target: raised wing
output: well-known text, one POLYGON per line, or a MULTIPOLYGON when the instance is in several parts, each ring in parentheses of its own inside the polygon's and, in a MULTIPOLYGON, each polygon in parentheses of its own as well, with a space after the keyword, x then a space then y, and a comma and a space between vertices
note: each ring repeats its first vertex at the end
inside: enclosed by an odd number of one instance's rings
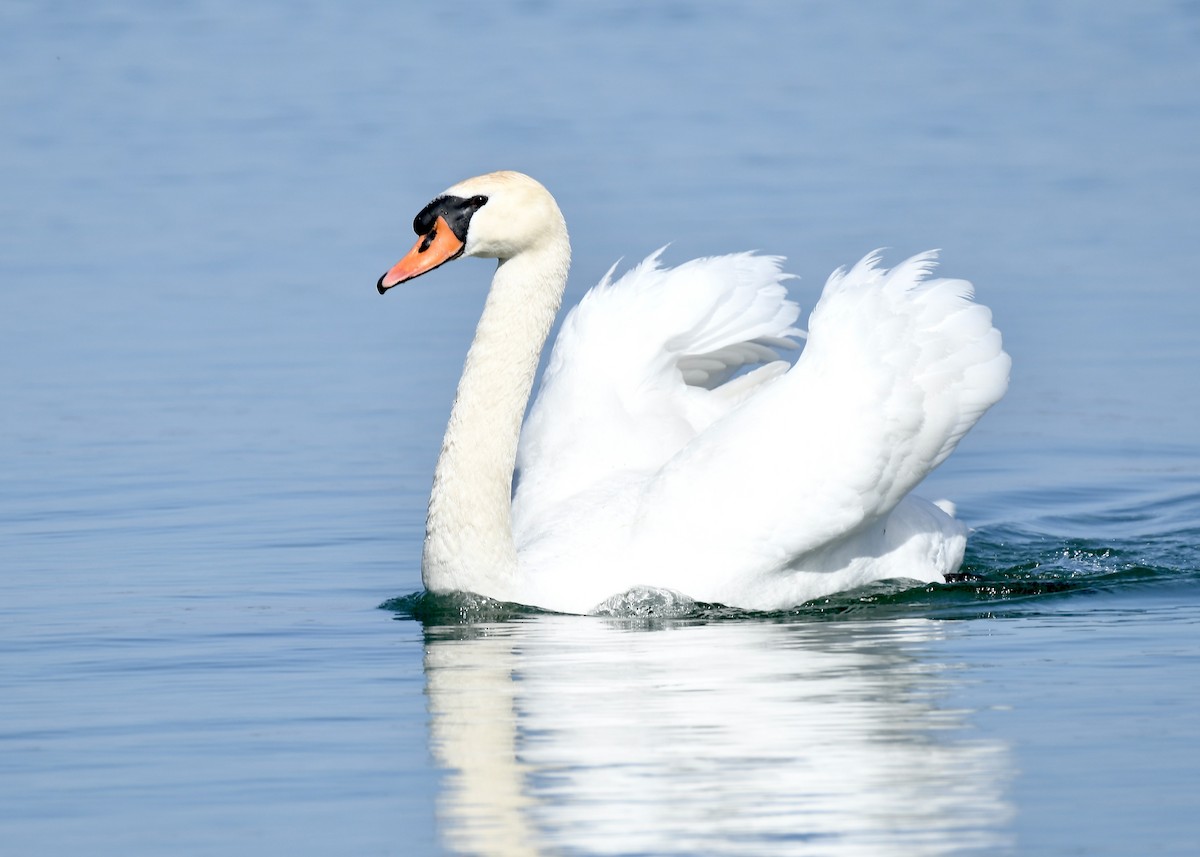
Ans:
POLYGON ((519 484, 514 498, 513 525, 519 540, 523 528, 565 500, 623 472, 651 475, 699 434, 771 380, 785 374, 788 364, 780 360, 776 348, 794 348, 799 307, 787 298, 780 258, 746 253, 694 260, 672 269, 659 264, 660 250, 614 282, 610 271, 565 318, 544 373, 541 387, 523 428, 518 455, 519 484))
POLYGON ((954 449, 959 440, 1006 390, 1011 363, 987 308, 972 301, 972 287, 966 281, 928 278, 937 257, 931 252, 911 258, 888 272, 873 253, 849 271, 832 274, 810 319, 809 339, 797 364, 781 378, 724 416, 684 447, 668 462, 642 495, 635 538, 649 562, 681 566, 698 575, 725 576, 798 567, 807 552, 823 548, 883 517, 954 449))

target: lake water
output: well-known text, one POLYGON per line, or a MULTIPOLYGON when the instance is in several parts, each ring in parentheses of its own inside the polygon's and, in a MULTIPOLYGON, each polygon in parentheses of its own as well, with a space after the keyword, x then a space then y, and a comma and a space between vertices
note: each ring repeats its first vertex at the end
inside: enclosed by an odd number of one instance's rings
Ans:
POLYGON ((917 3, 470 2, 410 8, 391 3, 7 3, 0 12, 0 760, 0 852, 7 854, 1191 854, 1200 837, 1200 288, 1200 6, 1193 2, 917 3), (491 266, 467 261, 380 299, 374 281, 410 244, 412 214, 451 182, 500 167, 536 175, 558 196, 574 235, 573 302, 619 257, 634 261, 669 241, 668 261, 751 248, 786 254, 806 313, 829 271, 883 245, 893 258, 941 246, 946 274, 973 279, 1015 358, 1011 390, 922 491, 955 499, 973 534, 964 582, 903 592, 883 586, 764 617, 711 608, 671 619, 567 617, 417 596, 424 511, 435 454, 491 266))

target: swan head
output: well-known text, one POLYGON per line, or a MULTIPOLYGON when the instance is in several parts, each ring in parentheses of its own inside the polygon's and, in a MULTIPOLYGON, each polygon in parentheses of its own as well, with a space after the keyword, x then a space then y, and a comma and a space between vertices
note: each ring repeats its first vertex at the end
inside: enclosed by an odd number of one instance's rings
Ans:
POLYGON ((566 228, 562 215, 553 197, 538 181, 518 172, 502 171, 471 178, 456 184, 437 196, 418 213, 412 225, 419 239, 409 253, 379 279, 377 289, 381 295, 389 288, 417 277, 461 256, 472 256, 505 260, 550 242, 566 241, 566 228))

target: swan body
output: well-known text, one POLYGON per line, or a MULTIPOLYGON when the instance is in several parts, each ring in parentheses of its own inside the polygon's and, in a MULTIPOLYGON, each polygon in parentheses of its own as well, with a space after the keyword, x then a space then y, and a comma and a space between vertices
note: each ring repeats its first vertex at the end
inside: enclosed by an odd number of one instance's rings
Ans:
POLYGON ((747 253, 706 258, 665 269, 657 252, 614 282, 612 271, 567 315, 551 352, 538 395, 521 426, 540 356, 565 288, 571 252, 565 222, 552 197, 536 180, 502 171, 460 182, 432 201, 413 222, 420 240, 378 283, 380 293, 462 255, 498 258, 498 265, 462 375, 434 476, 422 562, 423 582, 431 592, 462 591, 562 612, 587 613, 636 586, 669 589, 700 601, 758 610, 780 609, 878 580, 942 581, 962 564, 967 528, 940 507, 910 493, 1006 390, 1011 365, 987 307, 973 302, 970 283, 932 277, 936 254, 923 253, 885 271, 875 253, 831 276, 804 332, 795 327, 801 309, 787 298, 780 258, 747 253), (794 366, 779 356, 807 339, 794 366))

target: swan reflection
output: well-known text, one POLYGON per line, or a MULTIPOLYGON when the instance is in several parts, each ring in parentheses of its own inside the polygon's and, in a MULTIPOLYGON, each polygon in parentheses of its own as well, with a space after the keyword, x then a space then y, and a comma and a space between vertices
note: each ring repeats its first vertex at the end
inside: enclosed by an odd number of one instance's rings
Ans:
POLYGON ((447 773, 438 805, 445 844, 456 853, 511 855, 571 852, 715 854, 938 854, 1004 846, 1009 810, 1004 797, 1009 768, 1007 746, 971 733, 967 713, 946 707, 955 669, 931 659, 931 646, 945 631, 939 622, 917 619, 884 622, 783 624, 733 622, 667 627, 654 632, 596 618, 546 616, 496 625, 427 629, 425 664, 434 757, 447 773))

